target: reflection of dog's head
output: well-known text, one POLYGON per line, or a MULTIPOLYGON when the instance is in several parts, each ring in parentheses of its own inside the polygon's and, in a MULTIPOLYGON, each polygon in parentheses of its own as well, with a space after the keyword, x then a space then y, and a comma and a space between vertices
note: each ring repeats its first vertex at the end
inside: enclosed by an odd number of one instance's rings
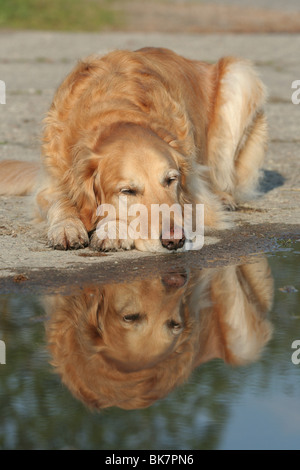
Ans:
POLYGON ((153 367, 176 351, 177 351, 185 335, 185 328, 184 307, 182 301, 182 297, 186 280, 184 275, 174 273, 164 277, 160 280, 150 281, 142 281, 128 285, 119 285, 117 289, 112 285, 105 288, 107 308, 100 307, 99 320, 99 325, 102 332, 102 341, 104 345, 103 353, 107 360, 117 367, 121 371, 130 372, 153 367))
POLYGON ((50 349, 54 363, 63 380, 76 396, 89 405, 98 408, 110 406, 118 406, 122 408, 137 408, 146 406, 169 392, 177 382, 185 379, 192 356, 189 344, 187 340, 191 330, 183 297, 186 286, 186 275, 174 273, 152 281, 137 281, 130 284, 109 285, 99 289, 86 289, 83 294, 69 297, 58 296, 47 299, 46 304, 51 315, 47 330, 50 349))
POLYGON ((196 366, 218 357, 231 365, 243 365, 258 359, 264 346, 271 338, 272 328, 266 316, 272 302, 273 284, 267 261, 262 259, 254 263, 242 266, 231 266, 219 269, 206 269, 190 275, 188 282, 186 274, 172 273, 163 276, 159 279, 135 281, 130 283, 108 285, 101 288, 86 288, 82 294, 68 297, 56 296, 45 299, 46 308, 50 316, 47 328, 48 342, 54 365, 65 383, 75 396, 91 407, 100 408, 115 406, 127 409, 145 407, 167 394, 177 385, 185 381, 196 366))

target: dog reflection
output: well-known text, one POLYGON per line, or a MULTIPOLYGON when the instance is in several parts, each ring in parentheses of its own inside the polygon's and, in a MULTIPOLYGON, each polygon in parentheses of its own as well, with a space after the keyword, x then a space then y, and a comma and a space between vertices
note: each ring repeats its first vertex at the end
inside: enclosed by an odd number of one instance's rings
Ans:
POLYGON ((49 318, 46 330, 53 364, 72 393, 90 407, 99 409, 114 406, 126 409, 142 408, 167 395, 174 387, 187 379, 195 367, 214 358, 220 358, 231 365, 242 365, 256 360, 260 355, 262 349, 271 337, 272 327, 266 315, 271 306, 273 294, 273 284, 267 261, 263 258, 257 262, 241 266, 231 266, 219 269, 206 269, 193 274, 179 273, 167 274, 158 279, 142 280, 127 283, 87 288, 79 295, 67 296, 54 296, 45 298, 45 305, 49 318))

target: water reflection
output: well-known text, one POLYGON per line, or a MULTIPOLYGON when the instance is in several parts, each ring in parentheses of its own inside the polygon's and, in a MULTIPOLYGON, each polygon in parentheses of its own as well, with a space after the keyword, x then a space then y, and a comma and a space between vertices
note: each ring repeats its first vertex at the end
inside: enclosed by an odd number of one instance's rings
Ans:
POLYGON ((48 318, 46 329, 48 342, 53 364, 63 381, 75 396, 90 407, 100 409, 113 406, 128 409, 144 408, 167 395, 170 391, 187 379, 195 368, 215 358, 221 358, 224 362, 237 366, 253 362, 259 358, 262 350, 272 336, 272 326, 267 317, 273 299, 273 283, 267 259, 260 259, 253 263, 216 269, 205 269, 195 272, 170 272, 156 279, 138 280, 128 283, 93 286, 84 289, 80 294, 68 296, 57 295, 45 297, 44 303, 48 318))

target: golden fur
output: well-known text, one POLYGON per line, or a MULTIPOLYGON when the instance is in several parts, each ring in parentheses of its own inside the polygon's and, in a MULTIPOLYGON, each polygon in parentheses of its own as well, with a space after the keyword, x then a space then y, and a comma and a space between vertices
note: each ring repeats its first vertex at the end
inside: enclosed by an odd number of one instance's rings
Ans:
POLYGON ((173 389, 188 378, 194 368, 215 358, 220 358, 227 363, 236 366, 247 364, 258 359, 263 348, 272 336, 272 327, 267 317, 273 299, 273 283, 267 260, 262 258, 254 263, 240 266, 231 266, 219 269, 205 269, 189 276, 178 273, 164 274, 159 278, 88 288, 79 294, 70 296, 57 295, 43 298, 47 316, 46 331, 52 363, 66 385, 74 395, 89 407, 99 409, 114 406, 126 409, 147 407, 157 400, 165 396, 173 389))
MULTIPOLYGON (((189 60, 165 49, 146 48, 136 51, 114 51, 103 57, 90 57, 79 63, 58 88, 46 119, 43 140, 43 182, 38 186, 36 198, 40 216, 48 221, 48 238, 50 245, 57 249, 78 248, 88 245, 100 250, 137 248, 141 250, 160 251, 166 249, 159 240, 100 240, 95 232, 99 218, 96 213, 99 204, 108 203, 118 208, 119 192, 128 193, 129 205, 137 202, 149 206, 154 203, 171 205, 177 203, 204 204, 206 226, 218 229, 229 226, 224 207, 234 208, 238 201, 253 196, 263 159, 267 135, 263 106, 265 99, 264 87, 250 64, 246 61, 230 57, 224 58, 215 64, 189 60)), ((0 175, 0 194, 24 194, 24 189, 13 181, 22 167, 16 166, 9 176, 0 175)))

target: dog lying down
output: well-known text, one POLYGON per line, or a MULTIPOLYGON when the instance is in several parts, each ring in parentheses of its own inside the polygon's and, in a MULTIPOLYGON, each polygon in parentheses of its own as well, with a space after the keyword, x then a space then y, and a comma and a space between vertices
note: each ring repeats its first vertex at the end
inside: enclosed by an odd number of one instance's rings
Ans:
POLYGON ((273 298, 273 282, 270 269, 265 257, 249 264, 202 270, 197 272, 165 272, 155 278, 108 285, 86 287, 81 292, 70 295, 45 296, 43 302, 47 319, 45 324, 51 362, 63 382, 77 398, 90 408, 100 409, 115 406, 126 409, 143 408, 164 397, 189 378, 194 370, 203 364, 217 358, 232 366, 243 366, 257 361, 272 336, 272 325, 267 317, 273 298))
POLYGON ((56 249, 76 249, 88 246, 97 250, 114 250, 135 248, 142 251, 185 250, 189 236, 182 221, 186 206, 190 208, 190 225, 195 229, 199 205, 204 208, 204 229, 224 229, 231 225, 226 208, 234 209, 238 202, 251 198, 255 193, 266 145, 267 129, 263 108, 266 90, 249 62, 227 56, 214 65, 187 59, 169 50, 156 48, 145 48, 134 52, 118 50, 101 57, 93 56, 79 63, 58 88, 46 118, 43 138, 41 175, 37 163, 5 161, 0 164, 0 194, 20 195, 35 192, 39 218, 47 220, 49 244, 56 249), (168 223, 164 225, 164 215, 160 216, 153 230, 152 206, 181 208, 168 213, 168 223), (134 219, 132 208, 145 208, 142 219, 134 219), (105 220, 105 236, 99 236, 98 225, 105 220), (133 222, 140 236, 125 230, 133 222), (125 217, 123 207, 119 201, 126 202, 125 217), (115 231, 108 229, 114 221, 115 231), (113 212, 107 217, 110 208, 113 212))

